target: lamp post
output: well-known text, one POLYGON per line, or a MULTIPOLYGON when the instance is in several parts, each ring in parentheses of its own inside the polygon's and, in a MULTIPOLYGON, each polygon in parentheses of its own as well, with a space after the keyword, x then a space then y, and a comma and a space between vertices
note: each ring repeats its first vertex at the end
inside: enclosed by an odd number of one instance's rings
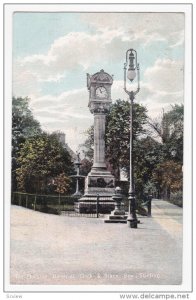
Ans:
POLYGON ((138 222, 136 214, 136 207, 135 192, 134 188, 133 167, 133 157, 132 153, 133 149, 133 121, 132 117, 133 113, 133 102, 135 98, 135 95, 139 92, 140 88, 140 80, 139 65, 137 61, 137 52, 133 49, 129 49, 126 53, 126 61, 124 64, 124 88, 125 92, 129 95, 130 103, 130 176, 129 197, 128 196, 129 204, 129 209, 127 221, 129 227, 132 228, 137 228, 137 224, 138 222), (132 83, 136 77, 137 82, 137 86, 135 90, 129 88, 127 82, 128 80, 132 83))

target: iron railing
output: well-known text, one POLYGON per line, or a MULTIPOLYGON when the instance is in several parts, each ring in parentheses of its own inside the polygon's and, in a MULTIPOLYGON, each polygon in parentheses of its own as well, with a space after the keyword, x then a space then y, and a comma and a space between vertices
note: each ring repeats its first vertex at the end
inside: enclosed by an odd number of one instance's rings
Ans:
MULTIPOLYGON (((13 192, 11 196, 11 204, 20 206, 37 211, 48 213, 56 214, 60 214, 68 216, 74 216, 83 217, 81 216, 89 217, 93 217, 97 218, 101 215, 103 215, 99 210, 99 199, 97 199, 96 206, 96 210, 92 210, 91 212, 85 213, 78 212, 75 208, 76 204, 78 201, 78 196, 74 196, 70 195, 67 196, 53 195, 34 194, 18 192, 13 192)), ((91 201, 93 202, 88 202, 88 205, 95 205, 95 202, 91 201)))

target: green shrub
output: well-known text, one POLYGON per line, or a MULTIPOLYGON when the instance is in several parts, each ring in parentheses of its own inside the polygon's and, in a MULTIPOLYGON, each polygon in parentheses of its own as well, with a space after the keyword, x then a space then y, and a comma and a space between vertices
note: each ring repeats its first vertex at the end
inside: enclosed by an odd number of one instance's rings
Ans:
POLYGON ((169 202, 170 202, 180 207, 183 207, 183 192, 181 191, 177 191, 179 192, 171 193, 169 202))

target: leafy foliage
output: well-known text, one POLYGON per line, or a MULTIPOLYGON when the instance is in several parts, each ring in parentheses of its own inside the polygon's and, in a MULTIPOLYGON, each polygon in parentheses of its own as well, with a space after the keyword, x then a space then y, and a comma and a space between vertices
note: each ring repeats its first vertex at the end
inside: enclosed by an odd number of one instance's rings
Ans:
POLYGON ((168 198, 170 198, 170 193, 172 192, 174 193, 180 190, 182 190, 182 180, 183 176, 182 171, 182 166, 181 164, 171 160, 169 160, 161 163, 157 165, 157 166, 153 171, 153 172, 152 176, 154 181, 158 188, 159 190, 160 188, 162 192, 163 190, 162 196, 168 198))
POLYGON ((60 194, 66 194, 64 193, 68 192, 70 185, 70 178, 68 176, 67 177, 63 171, 61 174, 57 175, 54 179, 54 184, 56 187, 55 191, 59 193, 60 194))
MULTIPOLYGON (((106 144, 106 156, 108 161, 113 169, 117 179, 119 179, 119 173, 121 168, 125 169, 128 174, 129 168, 130 144, 130 103, 126 101, 117 100, 112 106, 106 120, 106 132, 105 136, 106 144)), ((145 134, 144 124, 146 124, 147 117, 146 112, 146 108, 138 104, 133 104, 133 143, 137 140, 139 136, 145 134)))
POLYGON ((80 175, 87 176, 90 171, 92 166, 92 162, 86 158, 85 158, 81 160, 80 173, 80 175))
POLYGON ((41 133, 41 129, 40 125, 38 121, 34 119, 33 115, 29 107, 29 99, 28 97, 24 98, 17 98, 13 97, 12 102, 12 139, 13 155, 16 155, 16 151, 18 150, 20 144, 25 141, 25 139, 39 134, 41 133))
MULTIPOLYGON (((137 197, 142 198, 144 193, 149 190, 159 197, 170 197, 170 193, 182 190, 182 175, 183 153, 183 105, 174 105, 169 112, 163 114, 161 120, 152 120, 148 118, 146 108, 138 104, 134 103, 133 108, 133 151, 134 173, 134 180, 137 197), (151 131, 148 130, 146 124, 150 125, 151 131)), ((106 119, 106 131, 105 135, 106 149, 106 156, 109 167, 115 176, 118 181, 121 167, 126 171, 129 180, 130 143, 130 102, 118 100, 111 107, 106 119)), ((88 137, 84 145, 87 149, 86 154, 92 158, 93 150, 93 126, 87 131, 88 137)))
POLYGON ((38 121, 34 119, 33 115, 29 107, 29 101, 30 99, 28 97, 24 98, 18 97, 20 98, 17 98, 13 97, 12 102, 12 190, 16 190, 17 186, 16 175, 16 170, 18 167, 17 161, 18 153, 21 144, 25 142, 26 139, 32 137, 36 135, 41 134, 41 129, 40 125, 38 121))
POLYGON ((63 148, 61 143, 60 143, 55 135, 50 135, 43 133, 41 135, 27 139, 26 140, 21 147, 19 151, 19 155, 17 159, 19 166, 16 171, 19 190, 29 192, 43 192, 46 190, 47 184, 50 178, 54 178, 64 172, 67 176, 73 171, 73 167, 70 156, 66 149, 63 148))
POLYGON ((155 121, 149 120, 149 123, 154 132, 156 132, 161 140, 160 144, 161 150, 161 155, 162 159, 159 159, 157 165, 152 174, 152 179, 156 185, 159 197, 170 198, 170 193, 174 193, 178 191, 182 191, 183 179, 182 173, 183 157, 183 121, 184 117, 183 115, 184 109, 183 105, 173 105, 168 113, 163 113, 161 120, 155 121))
POLYGON ((182 190, 180 190, 178 191, 173 193, 172 191, 170 197, 170 202, 178 206, 182 207, 183 205, 183 194, 182 190))
MULTIPOLYGON (((135 188, 139 197, 141 198, 142 197, 144 192, 145 192, 150 180, 152 179, 152 174, 154 169, 156 168, 157 164, 163 162, 164 156, 163 152, 162 145, 150 137, 148 135, 148 137, 137 140, 134 143, 133 157, 134 159, 134 172, 135 188)), ((153 185, 152 181, 151 184, 153 185)))
POLYGON ((183 162, 183 132, 184 106, 175 104, 175 105, 171 106, 171 110, 167 113, 163 113, 162 118, 162 119, 158 121, 156 120, 150 120, 149 118, 149 124, 153 130, 153 131, 157 133, 161 140, 161 142, 163 146, 165 155, 165 159, 171 159, 172 154, 174 159, 182 164, 183 162))

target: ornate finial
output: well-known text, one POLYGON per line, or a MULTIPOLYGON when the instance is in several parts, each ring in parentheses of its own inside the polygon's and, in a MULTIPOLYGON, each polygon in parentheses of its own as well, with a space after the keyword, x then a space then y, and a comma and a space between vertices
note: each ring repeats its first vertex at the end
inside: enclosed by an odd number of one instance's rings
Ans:
POLYGON ((101 68, 100 72, 104 72, 103 68, 102 70, 101 68))
POLYGON ((91 77, 89 73, 85 74, 87 75, 87 88, 90 89, 90 87, 91 77))

